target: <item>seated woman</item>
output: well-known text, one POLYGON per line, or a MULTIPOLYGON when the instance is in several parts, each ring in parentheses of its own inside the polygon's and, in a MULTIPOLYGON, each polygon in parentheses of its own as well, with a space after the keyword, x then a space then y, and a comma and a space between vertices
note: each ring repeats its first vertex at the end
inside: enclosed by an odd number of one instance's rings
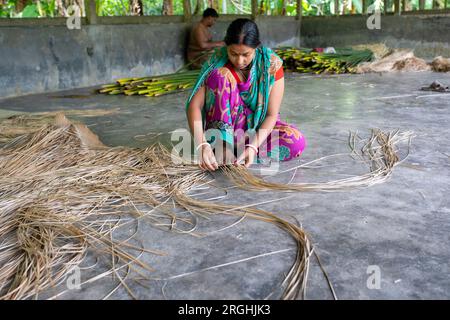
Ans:
POLYGON ((205 170, 216 170, 219 164, 228 163, 225 159, 233 159, 232 163, 244 163, 246 167, 253 163, 256 157, 261 155, 263 148, 269 157, 284 161, 297 157, 304 151, 306 140, 297 128, 280 120, 279 112, 284 92, 284 78, 282 64, 282 60, 270 49, 260 45, 259 32, 257 26, 251 19, 236 19, 228 27, 225 39, 226 46, 218 49, 210 59, 202 67, 201 73, 187 102, 187 115, 190 128, 198 152, 200 156, 200 167, 205 170), (217 143, 220 139, 214 138, 215 149, 211 146, 212 140, 208 141, 205 133, 212 128, 221 133, 219 138, 226 142, 224 149, 217 147, 217 143), (239 146, 243 147, 241 153, 235 154, 236 150, 240 150, 239 146))

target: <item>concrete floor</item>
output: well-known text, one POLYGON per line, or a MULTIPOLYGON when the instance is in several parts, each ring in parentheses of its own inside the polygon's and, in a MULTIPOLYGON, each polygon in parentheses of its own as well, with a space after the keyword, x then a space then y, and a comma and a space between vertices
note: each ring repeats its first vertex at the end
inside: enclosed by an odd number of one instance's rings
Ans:
MULTIPOLYGON (((450 74, 423 72, 359 75, 321 76, 287 75, 287 87, 281 113, 283 118, 298 125, 308 140, 308 146, 301 159, 282 164, 282 170, 324 156, 348 151, 347 138, 348 130, 357 130, 366 137, 370 128, 413 130, 417 136, 413 139, 410 155, 404 164, 395 168, 392 178, 386 183, 364 189, 331 193, 312 192, 291 194, 291 198, 258 206, 262 209, 273 211, 288 219, 297 218, 309 234, 340 299, 450 299, 450 200, 450 140, 450 95, 420 91, 420 87, 428 85, 436 79, 450 86, 450 74), (367 288, 368 266, 379 266, 381 278, 381 289, 367 288)), ((143 255, 143 259, 156 269, 142 285, 130 280, 129 285, 139 299, 248 299, 279 298, 279 285, 294 259, 294 244, 288 235, 276 227, 260 222, 247 220, 223 231, 218 231, 236 220, 229 217, 215 217, 211 220, 200 220, 198 231, 206 233, 207 237, 199 238, 161 231, 140 222, 136 239, 146 247, 167 252, 168 256, 143 255)), ((94 95, 90 88, 0 100, 1 113, 60 110, 67 109, 121 108, 118 114, 82 119, 107 144, 143 147, 156 140, 149 135, 146 139, 133 138, 151 132, 165 132, 186 127, 184 104, 188 93, 153 98, 94 95)), ((297 172, 293 182, 325 181, 365 172, 365 168, 348 158, 340 158, 319 169, 305 169, 297 172)), ((101 299, 118 284, 118 280, 108 277, 58 296, 63 299, 101 299)), ((307 293, 308 299, 331 299, 331 294, 316 261, 312 258, 307 293)), ((239 204, 249 204, 289 196, 282 193, 245 193, 231 188, 224 202, 239 204)), ((101 271, 103 262, 99 261, 94 269, 82 269, 81 274, 82 282, 101 271)), ((115 299, 130 299, 125 289, 121 287, 110 296, 115 299)), ((280 174, 269 178, 274 181, 289 182, 292 174, 280 174)), ((121 238, 132 232, 133 228, 116 233, 116 237, 121 238)), ((55 294, 65 289, 62 285, 43 296, 55 294)), ((88 267, 96 261, 91 254, 84 265, 88 267)), ((167 144, 169 134, 158 137, 167 144)), ((222 185, 231 185, 219 177, 222 185)), ((405 145, 399 152, 404 155, 405 145)))

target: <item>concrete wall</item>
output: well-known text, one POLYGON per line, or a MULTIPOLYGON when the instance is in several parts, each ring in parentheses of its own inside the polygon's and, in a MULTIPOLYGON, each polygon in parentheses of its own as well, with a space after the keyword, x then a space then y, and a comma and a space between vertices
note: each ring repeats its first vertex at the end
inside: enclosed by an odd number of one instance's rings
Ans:
POLYGON ((429 60, 438 55, 450 57, 450 16, 423 16, 417 15, 395 16, 392 15, 388 16, 381 16, 381 30, 369 30, 366 25, 367 16, 314 17, 303 17, 301 27, 301 45, 305 47, 319 47, 334 46, 341 47, 358 44, 384 42, 387 46, 395 48, 408 48, 415 49, 415 55, 429 60))
POLYGON ((170 72, 182 65, 185 28, 184 24, 165 24, 164 26, 158 25, 100 25, 84 26, 79 30, 70 30, 63 26, 11 27, 0 27, 0 34, 0 96, 9 96, 59 90, 94 85, 109 82, 115 78, 135 75, 156 74, 164 72, 170 72))
MULTIPOLYGON (((27 94, 53 91, 104 84, 121 77, 155 75, 174 71, 184 65, 185 45, 191 24, 182 22, 125 24, 116 19, 114 24, 85 25, 79 30, 69 30, 64 23, 48 26, 36 25, 22 26, 0 25, 0 98, 27 94)), ((276 17, 265 17, 257 20, 264 44, 269 46, 286 45, 299 45, 299 22, 294 19, 286 19, 282 21, 276 17)), ((230 21, 230 17, 219 20, 213 31, 215 39, 223 39, 227 27, 230 21)))
MULTIPOLYGON (((191 23, 184 23, 182 17, 122 17, 120 18, 99 18, 98 24, 87 25, 83 24, 81 30, 69 30, 65 25, 65 20, 51 19, 44 26, 41 19, 35 23, 23 23, 22 19, 0 20, 0 98, 4 97, 90 86, 108 83, 120 77, 153 75, 175 71, 184 64, 185 46, 191 23), (130 25, 130 18, 135 22, 130 25)), ((365 16, 316 17, 302 17, 300 36, 300 23, 292 17, 257 17, 257 22, 261 33, 263 44, 272 47, 283 45, 313 47, 336 46, 340 47, 364 43, 385 42, 388 46, 396 48, 414 48, 417 56, 430 59, 438 55, 450 56, 450 16, 422 16, 418 15, 396 16, 389 15, 381 17, 381 30, 367 30, 365 16)), ((223 38, 226 29, 231 20, 237 17, 222 16, 213 30, 215 40, 223 38)))

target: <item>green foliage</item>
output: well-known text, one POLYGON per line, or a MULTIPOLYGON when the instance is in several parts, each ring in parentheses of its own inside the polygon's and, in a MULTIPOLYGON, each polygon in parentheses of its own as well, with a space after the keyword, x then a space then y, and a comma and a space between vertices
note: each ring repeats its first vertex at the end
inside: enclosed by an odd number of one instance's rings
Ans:
MULTIPOLYGON (((217 3, 214 7, 218 12, 220 14, 251 14, 251 0, 215 0, 212 4, 217 3)), ((200 15, 207 5, 203 0, 191 0, 192 6, 195 8, 197 1, 200 1, 200 15)))
POLYGON ((297 14, 297 7, 295 2, 291 2, 293 3, 288 3, 286 6, 286 15, 289 16, 296 16, 297 14))
POLYGON ((334 8, 334 0, 303 0, 303 10, 302 14, 305 16, 327 15, 331 15, 334 13, 331 8, 334 8))
POLYGON ((161 15, 162 13, 162 9, 163 1, 159 0, 143 0, 144 14, 145 15, 161 15))
POLYGON ((369 50, 354 50, 350 48, 335 48, 336 53, 318 53, 309 48, 280 47, 275 49, 276 53, 284 60, 284 68, 291 71, 305 73, 317 73, 315 74, 326 73, 336 74, 343 73, 350 73, 355 71, 355 67, 362 62, 373 60, 373 53, 369 50))
MULTIPOLYGON (((58 16, 55 0, 29 0, 25 8, 20 12, 16 12, 16 0, 2 0, 0 7, 0 18, 19 18, 42 17, 54 17, 58 16)), ((96 0, 96 7, 98 16, 123 16, 130 15, 130 0, 96 0)), ((213 0, 212 2, 219 14, 251 14, 251 0, 213 0)), ((334 8, 334 0, 302 0, 302 13, 304 16, 327 15, 333 15, 335 11, 334 8)), ((283 0, 258 0, 258 11, 260 10, 262 1, 263 14, 268 15, 282 15, 283 9, 283 0)), ((161 15, 163 7, 163 0, 142 0, 144 8, 144 15, 161 15)), ((285 0, 286 16, 295 16, 297 13, 297 0, 285 0)), ((209 1, 205 0, 190 0, 192 13, 199 1, 199 15, 208 5, 209 1)), ((183 15, 183 0, 173 0, 173 15, 183 15)), ((419 0, 406 0, 406 10, 419 10, 419 0)), ((362 13, 362 0, 344 0, 347 1, 352 1, 353 7, 353 13, 362 13)), ((390 13, 393 9, 394 0, 388 0, 387 8, 390 13)), ((425 0, 425 9, 432 9, 432 0, 425 0)), ((437 0, 441 10, 445 5, 445 0, 437 0)), ((339 0, 340 5, 339 9, 342 13, 342 8, 343 0, 339 0)), ((380 1, 381 9, 382 11, 384 6, 384 1, 380 1)), ((368 0, 368 5, 372 4, 376 0, 368 0)), ((350 15, 350 11, 347 7, 344 12, 350 15)), ((450 1, 447 1, 449 6, 450 6, 450 1)))
POLYGON ((57 15, 56 10, 56 3, 54 0, 52 1, 42 1, 41 4, 42 11, 45 12, 45 16, 49 17, 53 17, 57 15))
POLYGON ((38 9, 36 4, 29 4, 31 5, 27 5, 21 13, 23 18, 34 18, 39 17, 39 14, 38 9))
MULTIPOLYGON (((128 0, 97 0, 97 14, 100 16, 123 16, 130 15, 130 6, 128 0)), ((145 16, 156 15, 162 15, 163 5, 163 0, 142 0, 143 8, 143 12, 145 16)), ((183 0, 173 0, 173 15, 183 15, 183 0)))
POLYGON ((25 7, 21 12, 16 12, 16 0, 6 0, 3 5, 0 6, 0 17, 7 18, 26 18, 49 17, 53 17, 57 16, 56 8, 56 4, 55 0, 30 0, 25 7))
POLYGON ((96 3, 96 7, 97 15, 100 16, 122 16, 126 15, 129 11, 129 1, 125 0, 97 0, 96 3))
POLYGON ((0 6, 0 18, 9 18, 13 16, 14 16, 15 6, 15 1, 13 0, 7 0, 1 5, 0 6))

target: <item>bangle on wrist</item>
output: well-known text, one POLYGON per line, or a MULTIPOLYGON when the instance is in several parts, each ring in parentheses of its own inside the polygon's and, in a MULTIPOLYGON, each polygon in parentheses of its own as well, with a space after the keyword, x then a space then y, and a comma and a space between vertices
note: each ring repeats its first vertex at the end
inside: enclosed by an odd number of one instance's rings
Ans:
POLYGON ((204 145, 211 145, 207 142, 202 142, 204 143, 200 143, 196 148, 196 150, 197 152, 200 148, 201 147, 204 145))
POLYGON ((253 149, 257 154, 258 152, 258 148, 255 146, 251 144, 246 144, 245 147, 249 147, 253 149))

